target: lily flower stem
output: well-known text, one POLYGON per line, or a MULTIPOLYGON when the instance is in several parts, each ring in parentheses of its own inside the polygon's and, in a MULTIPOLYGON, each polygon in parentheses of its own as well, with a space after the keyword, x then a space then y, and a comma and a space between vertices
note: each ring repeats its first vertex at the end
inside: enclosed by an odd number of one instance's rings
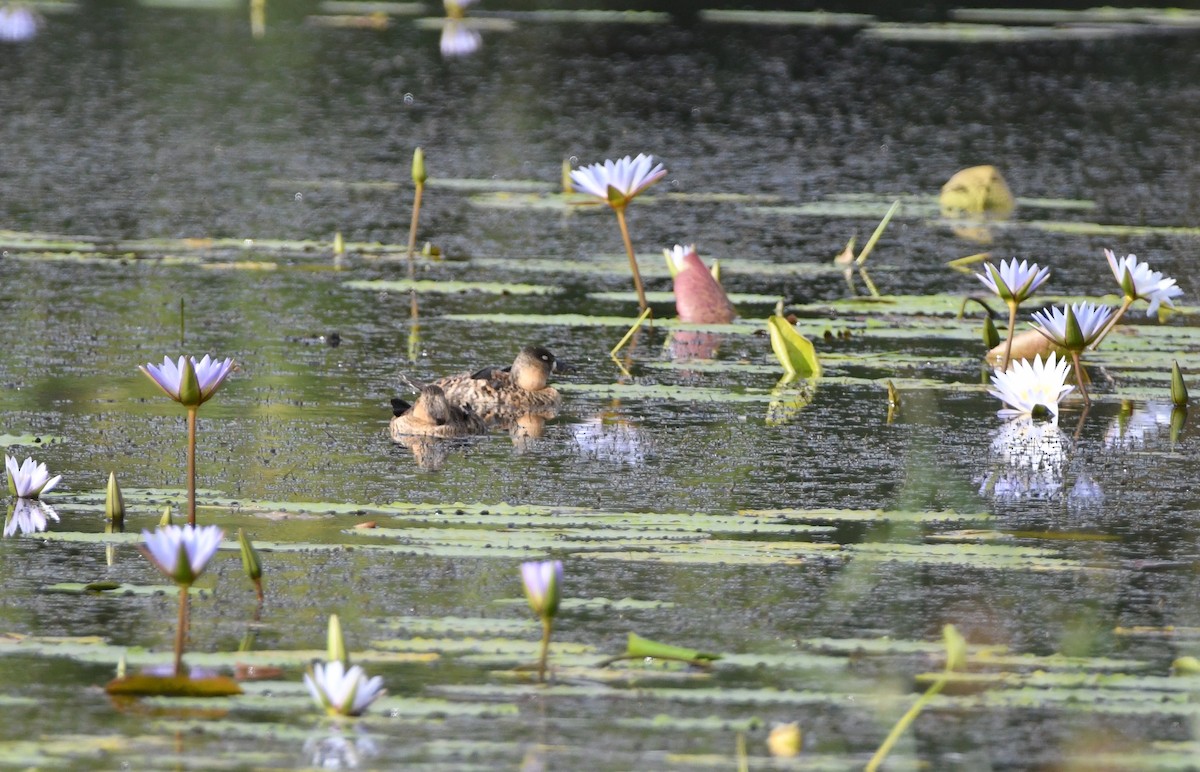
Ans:
POLYGON ((1085 384, 1085 375, 1082 369, 1079 352, 1072 350, 1071 355, 1076 377, 1076 385, 1084 399, 1085 409, 1090 408, 1090 399, 1085 384))
POLYGON ((414 254, 418 221, 423 190, 423 183, 417 183, 415 189, 415 195, 413 205, 412 214, 407 252, 408 268, 408 275, 410 280, 415 279, 415 273, 414 254))
POLYGON ((544 683, 548 657, 548 650, 551 637, 553 620, 548 617, 543 617, 542 622, 543 634, 542 634, 538 673, 539 683, 544 683))
POLYGON ((639 309, 644 312, 648 307, 638 266, 626 222, 624 206, 614 207, 618 220, 624 244, 629 260, 639 304, 639 309))
POLYGON ((187 467, 188 485, 188 524, 194 528, 196 524, 196 459, 197 421, 198 411, 196 407, 188 408, 187 419, 188 431, 187 467))
POLYGON ((1098 346, 1115 326, 1136 299, 1125 296, 1121 306, 1114 314, 1109 322, 1091 344, 1088 349, 1095 350, 1098 346))
POLYGON ((886 758, 895 744, 926 706, 945 686, 949 679, 948 671, 926 691, 899 720, 865 767, 866 772, 875 772, 886 758))
POLYGON ((174 674, 176 678, 183 677, 183 651, 187 635, 187 629, 189 622, 189 586, 180 584, 180 597, 178 622, 174 650, 174 674))
POLYGON ((1011 352, 1015 330, 1018 305, 1015 301, 1009 300, 1007 302, 1009 309, 1009 319, 1007 336, 1004 356, 1001 368, 1001 372, 1007 371, 1011 357, 1011 352))

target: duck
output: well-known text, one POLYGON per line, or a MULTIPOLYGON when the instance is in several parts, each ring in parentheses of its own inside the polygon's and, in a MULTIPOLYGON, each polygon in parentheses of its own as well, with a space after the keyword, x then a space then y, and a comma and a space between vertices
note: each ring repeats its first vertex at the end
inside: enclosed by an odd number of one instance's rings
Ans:
POLYGON ((470 410, 451 403, 443 388, 435 384, 430 384, 421 388, 418 398, 412 405, 399 398, 392 399, 393 415, 389 429, 393 441, 399 442, 412 436, 443 438, 463 437, 485 433, 489 430, 483 419, 470 410))
POLYGON ((462 373, 440 379, 433 383, 444 391, 446 397, 451 403, 476 415, 501 420, 515 415, 535 413, 553 418, 561 402, 559 391, 549 384, 550 375, 557 369, 558 362, 553 354, 543 347, 527 346, 520 351, 510 367, 490 366, 471 373, 462 373))

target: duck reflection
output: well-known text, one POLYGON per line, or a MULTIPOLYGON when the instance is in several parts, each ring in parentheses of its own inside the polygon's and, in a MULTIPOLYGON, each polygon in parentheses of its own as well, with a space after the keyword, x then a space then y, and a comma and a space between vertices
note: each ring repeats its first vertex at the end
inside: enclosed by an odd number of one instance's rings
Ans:
POLYGON ((47 503, 32 499, 18 498, 14 504, 10 504, 5 522, 3 533, 3 537, 37 533, 47 530, 49 518, 56 522, 60 520, 55 510, 47 503))
POLYGON ((461 407, 450 402, 440 386, 430 384, 423 387, 415 403, 410 404, 399 398, 392 399, 393 417, 388 428, 392 441, 410 449, 419 467, 431 471, 440 469, 459 439, 487 433, 488 427, 484 420, 467 407, 461 407))

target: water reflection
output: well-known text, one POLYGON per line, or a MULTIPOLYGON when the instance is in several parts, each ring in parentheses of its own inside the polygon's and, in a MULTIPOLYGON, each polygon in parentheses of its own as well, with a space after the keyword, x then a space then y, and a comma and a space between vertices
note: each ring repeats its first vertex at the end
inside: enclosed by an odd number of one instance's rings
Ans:
POLYGON ((765 419, 768 426, 777 426, 789 423, 795 419, 803 409, 811 403, 815 395, 817 377, 803 379, 794 374, 783 376, 771 390, 771 399, 768 405, 765 419))
POLYGON ((60 518, 50 505, 38 500, 18 498, 14 504, 10 504, 3 532, 4 537, 42 532, 48 528, 48 517, 58 523, 60 518))
POLYGON ((375 741, 363 729, 358 729, 351 734, 347 734, 340 731, 334 731, 325 736, 311 736, 304 741, 304 753, 311 767, 330 769, 357 769, 365 763, 379 755, 379 748, 375 741))
POLYGON ((445 58, 452 58, 468 56, 478 51, 482 44, 482 38, 480 34, 463 22, 453 19, 448 19, 442 28, 440 39, 440 53, 445 58))
POLYGON ((0 7, 0 41, 11 42, 20 42, 33 39, 38 33, 42 18, 31 9, 22 5, 0 7))
POLYGON ((669 348, 671 359, 676 362, 683 362, 713 360, 719 348, 722 336, 717 333, 688 330, 676 330, 671 333, 669 344, 669 348))
POLYGON ((1104 446, 1111 450, 1122 450, 1139 449, 1154 444, 1160 431, 1172 427, 1173 405, 1149 402, 1142 408, 1133 407, 1128 403, 1123 403, 1121 412, 1111 423, 1106 431, 1104 438, 1104 446))
POLYGON ((591 417, 580 423, 571 425, 570 430, 581 458, 632 464, 640 464, 645 461, 647 454, 647 444, 641 429, 614 410, 610 410, 591 417))
POLYGON ((1059 428, 1056 422, 1036 421, 1027 417, 1009 420, 994 433, 990 448, 992 468, 982 481, 979 494, 1002 499, 1020 499, 1025 498, 1044 499, 1056 496, 1062 492, 1064 481, 1064 468, 1071 441, 1059 428))

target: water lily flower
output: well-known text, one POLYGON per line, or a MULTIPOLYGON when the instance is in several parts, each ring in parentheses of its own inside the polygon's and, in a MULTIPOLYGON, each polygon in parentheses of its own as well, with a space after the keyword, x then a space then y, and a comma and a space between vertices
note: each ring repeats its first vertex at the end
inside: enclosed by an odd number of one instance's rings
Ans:
POLYGON ((203 572, 209 561, 216 553, 224 534, 223 530, 217 526, 194 527, 189 525, 179 526, 161 526, 153 533, 147 530, 141 531, 145 544, 140 549, 158 570, 181 586, 190 586, 203 572))
POLYGON ((18 498, 10 508, 3 530, 3 536, 7 537, 19 534, 39 533, 46 530, 48 525, 48 517, 59 523, 59 517, 54 509, 46 503, 32 499, 18 498))
POLYGON ((561 599, 561 587, 563 579, 563 566, 561 561, 526 562, 521 564, 521 574, 525 592, 531 607, 537 615, 543 619, 550 619, 556 615, 561 599))
POLYGON ((44 493, 50 492, 62 479, 62 475, 57 475, 51 478, 45 463, 35 463, 32 458, 28 457, 18 466, 16 459, 5 454, 5 463, 10 493, 19 498, 26 499, 37 499, 44 493))
POLYGON ((316 663, 304 677, 304 682, 317 705, 332 716, 359 716, 377 699, 386 693, 381 676, 368 678, 360 666, 355 665, 347 669, 341 661, 332 661, 324 664, 316 663))
POLYGON ((1028 360, 1017 360, 1004 372, 997 368, 992 377, 993 385, 988 392, 1009 406, 997 412, 1000 417, 1009 418, 1020 416, 1033 417, 1051 416, 1057 420, 1060 400, 1075 387, 1064 384, 1070 366, 1066 359, 1056 360, 1056 354, 1051 353, 1044 363, 1039 354, 1031 364, 1028 360))
POLYGON ((162 365, 147 364, 138 368, 149 377, 172 399, 190 408, 198 407, 210 399, 221 386, 237 365, 229 358, 222 360, 211 359, 207 354, 198 362, 194 356, 180 356, 177 362, 173 362, 169 357, 165 357, 162 365))
POLYGON ((1146 317, 1154 317, 1162 303, 1174 309, 1173 298, 1183 295, 1183 291, 1173 278, 1165 277, 1163 273, 1151 270, 1147 263, 1138 261, 1135 255, 1130 254, 1118 260, 1112 250, 1105 249, 1105 255, 1112 271, 1130 303, 1140 298, 1149 301, 1146 317))
POLYGON ((1008 333, 1001 369, 1007 369, 1011 356, 1018 306, 1046 281, 1050 272, 1048 268, 1040 268, 1037 264, 1024 261, 1018 263, 1014 257, 1011 261, 1001 261, 999 270, 989 262, 985 266, 985 273, 975 275, 980 281, 1005 302, 1009 309, 1009 318, 1008 333))
POLYGON ((1046 310, 1034 312, 1035 328, 1055 345, 1072 352, 1080 352, 1091 344, 1105 327, 1113 312, 1111 308, 1086 302, 1071 304, 1062 308, 1056 307, 1046 310))
POLYGON ((1036 264, 1023 260, 1018 264, 1014 257, 1011 261, 1001 261, 999 270, 990 263, 985 264, 985 273, 975 274, 978 279, 994 293, 1007 302, 1012 301, 1019 304, 1032 295, 1050 276, 1050 268, 1041 268, 1036 264))
POLYGON ((607 160, 602 164, 594 164, 571 171, 570 176, 577 190, 597 197, 615 208, 622 208, 645 189, 665 176, 667 172, 662 163, 654 164, 652 155, 640 154, 635 158, 626 156, 616 161, 607 160))
POLYGON ((663 249, 664 256, 674 269, 673 278, 676 307, 679 318, 682 322, 717 324, 730 322, 736 317, 736 313, 725 292, 710 270, 703 265, 694 245, 683 246, 675 245, 671 250, 663 249))

